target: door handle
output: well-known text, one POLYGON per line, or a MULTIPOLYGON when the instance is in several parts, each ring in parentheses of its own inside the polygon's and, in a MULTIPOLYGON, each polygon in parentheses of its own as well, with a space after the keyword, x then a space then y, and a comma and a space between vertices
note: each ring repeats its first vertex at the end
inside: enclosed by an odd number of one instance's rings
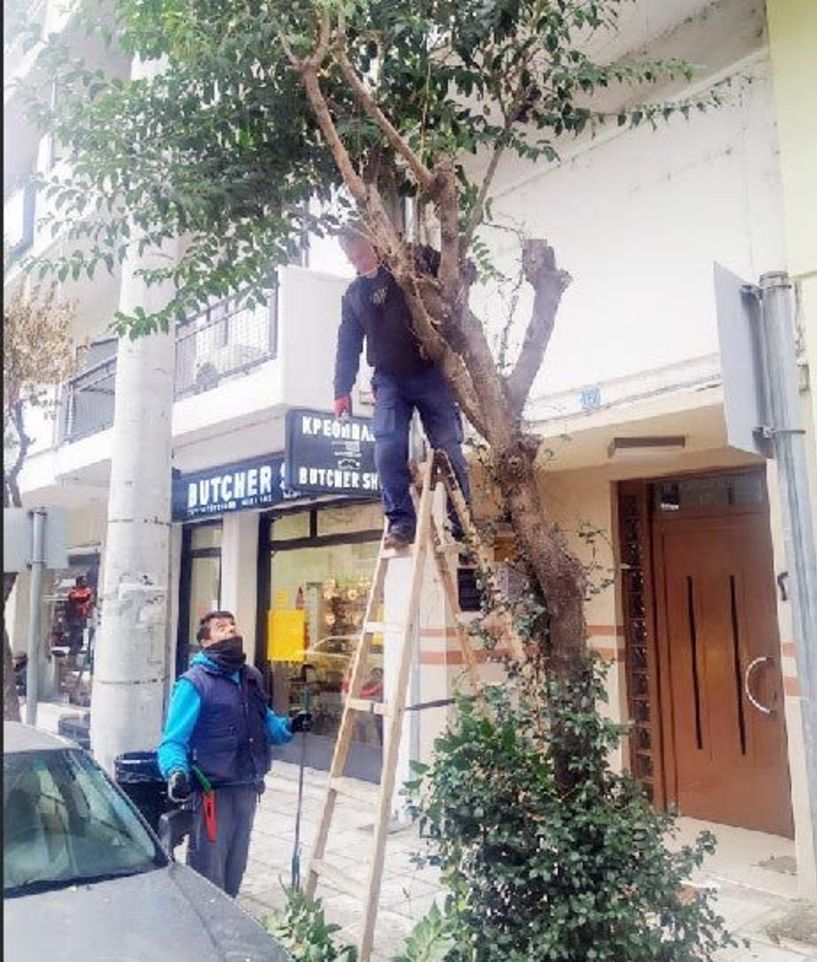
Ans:
POLYGON ((755 671, 760 665, 768 662, 773 663, 775 659, 770 655, 756 657, 750 662, 745 671, 744 676, 744 692, 747 698, 756 710, 767 716, 773 714, 776 709, 767 707, 761 704, 753 695, 750 686, 752 676, 755 671))

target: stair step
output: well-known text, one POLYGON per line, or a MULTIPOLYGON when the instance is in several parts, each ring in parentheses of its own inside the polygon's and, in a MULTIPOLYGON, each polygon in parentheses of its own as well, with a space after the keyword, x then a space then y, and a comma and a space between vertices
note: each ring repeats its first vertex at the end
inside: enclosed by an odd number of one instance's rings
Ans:
POLYGON ((329 786, 339 794, 373 806, 377 804, 379 793, 379 788, 370 783, 345 776, 332 776, 329 781, 329 786))
POLYGON ((362 901, 365 899, 366 891, 365 885, 347 876, 342 869, 323 860, 315 859, 311 862, 310 870, 340 890, 362 901))
POLYGON ((346 701, 347 708, 364 713, 387 716, 390 716, 390 707, 383 702, 360 698, 353 697, 349 697, 346 701))

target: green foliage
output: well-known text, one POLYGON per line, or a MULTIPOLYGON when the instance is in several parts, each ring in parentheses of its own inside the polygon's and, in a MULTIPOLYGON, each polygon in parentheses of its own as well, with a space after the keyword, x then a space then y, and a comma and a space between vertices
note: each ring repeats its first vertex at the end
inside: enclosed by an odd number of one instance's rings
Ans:
MULTIPOLYGON (((344 215, 343 182, 286 51, 304 57, 315 49, 318 17, 328 15, 333 43, 339 45, 404 142, 430 167, 445 157, 455 161, 461 184, 460 204, 466 241, 491 209, 482 176, 467 170, 463 158, 478 151, 512 153, 532 161, 554 161, 561 141, 608 122, 634 125, 652 123, 718 102, 717 90, 693 102, 632 103, 646 88, 689 79, 693 68, 680 60, 596 63, 584 52, 591 34, 615 30, 623 0, 422 0, 271 0, 80 0, 77 20, 94 36, 87 59, 77 60, 57 37, 40 53, 40 79, 28 91, 28 115, 63 143, 74 167, 69 177, 38 181, 53 231, 68 238, 68 253, 30 267, 63 279, 112 269, 130 251, 142 252, 173 236, 190 239, 180 262, 142 271, 148 282, 171 278, 177 293, 159 314, 118 317, 118 328, 143 333, 199 309, 209 299, 241 291, 258 298, 275 267, 290 262, 305 231, 325 233, 344 215), (118 53, 165 59, 165 72, 150 79, 128 79, 126 58, 120 57, 119 75, 105 75, 98 50, 105 42, 118 53), (621 108, 602 108, 596 95, 619 88, 621 108)), ((418 188, 406 165, 362 107, 341 72, 334 44, 323 61, 319 80, 336 129, 357 170, 382 187, 413 195, 418 188)), ((483 252, 475 250, 476 260, 485 267, 483 252)))
POLYGON ((284 911, 264 919, 265 928, 291 953, 296 962, 357 962, 357 950, 352 946, 336 944, 335 935, 341 927, 325 922, 323 908, 319 902, 309 899, 299 889, 287 888, 287 901, 284 911))
POLYGON ((703 892, 688 901, 682 895, 683 883, 714 847, 714 837, 703 832, 694 845, 673 853, 665 846, 665 835, 674 828, 671 816, 655 812, 637 784, 610 769, 609 756, 621 737, 621 729, 601 717, 595 706, 604 698, 603 669, 589 667, 584 679, 560 700, 535 664, 514 675, 511 684, 489 691, 484 713, 469 699, 460 704, 457 719, 437 742, 432 766, 417 766, 417 778, 408 785, 414 814, 431 848, 424 860, 439 867, 448 893, 445 911, 455 939, 445 962, 586 962, 687 962, 710 959, 718 948, 734 944, 703 892), (571 763, 577 779, 569 797, 562 797, 556 784, 555 757, 568 744, 574 749, 571 763))
POLYGON ((413 931, 407 938, 403 947, 391 962, 443 962, 453 945, 453 937, 446 918, 435 903, 430 910, 416 925, 413 931))
MULTIPOLYGON (((338 944, 336 936, 340 926, 325 923, 323 908, 319 900, 308 899, 300 890, 287 888, 287 903, 284 911, 264 920, 265 928, 286 947, 296 962, 357 962, 357 949, 352 946, 338 944)), ((447 921, 435 904, 417 924, 392 962, 442 962, 452 943, 447 921)))

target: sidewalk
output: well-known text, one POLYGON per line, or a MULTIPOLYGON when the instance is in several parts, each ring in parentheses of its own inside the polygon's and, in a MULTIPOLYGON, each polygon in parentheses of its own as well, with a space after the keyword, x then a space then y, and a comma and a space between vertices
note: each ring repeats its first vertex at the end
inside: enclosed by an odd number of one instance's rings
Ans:
MULTIPOLYGON (((793 843, 784 838, 681 818, 678 845, 692 840, 698 831, 708 827, 719 839, 718 849, 692 882, 712 887, 717 894, 717 908, 734 935, 749 940, 749 946, 719 953, 718 962, 817 962, 817 907, 798 900, 793 843)), ((289 884, 298 794, 298 767, 277 761, 269 777, 254 826, 249 864, 238 900, 257 919, 284 905, 284 884, 289 884)), ((413 825, 398 826, 389 835, 376 931, 374 962, 390 962, 403 939, 436 899, 442 904, 444 892, 435 869, 414 867, 410 857, 422 844, 413 825)), ((362 804, 340 797, 327 849, 327 860, 344 868, 350 877, 365 881, 374 814, 362 804)), ((326 789, 326 772, 305 770, 301 836, 301 876, 305 877, 326 789)), ((327 920, 342 926, 341 939, 357 942, 361 912, 360 902, 322 882, 317 891, 323 902, 327 920)), ((38 726, 56 733, 59 717, 81 711, 71 706, 44 703, 38 706, 38 726)))
MULTIPOLYGON (((794 871, 794 845, 788 839, 681 818, 679 844, 692 839, 703 827, 715 831, 720 845, 694 882, 711 886, 717 893, 717 907, 733 934, 750 940, 750 947, 720 952, 718 962, 817 962, 817 910, 797 900, 797 880, 794 871)), ((258 919, 284 904, 282 883, 289 884, 298 786, 298 767, 277 762, 270 774, 255 825, 248 868, 238 900, 258 919)), ((408 824, 389 835, 373 957, 376 962, 391 960, 404 937, 436 898, 441 904, 445 894, 435 869, 414 867, 409 856, 422 846, 415 828, 408 824)), ((340 796, 327 850, 327 860, 344 868, 352 878, 365 880, 373 817, 363 806, 340 796)), ((306 769, 301 830, 302 841, 301 874, 305 876, 325 792, 326 773, 306 769)), ((323 901, 327 920, 342 926, 341 938, 356 942, 361 914, 360 902, 322 883, 317 890, 323 901)))

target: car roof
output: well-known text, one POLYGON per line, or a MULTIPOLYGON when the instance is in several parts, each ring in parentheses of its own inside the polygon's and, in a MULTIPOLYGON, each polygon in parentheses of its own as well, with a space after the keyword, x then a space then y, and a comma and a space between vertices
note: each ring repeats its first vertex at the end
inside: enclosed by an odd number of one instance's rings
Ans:
POLYGON ((11 754, 28 751, 49 750, 57 750, 69 748, 77 748, 76 744, 64 738, 22 723, 13 721, 3 721, 3 754, 11 754))

